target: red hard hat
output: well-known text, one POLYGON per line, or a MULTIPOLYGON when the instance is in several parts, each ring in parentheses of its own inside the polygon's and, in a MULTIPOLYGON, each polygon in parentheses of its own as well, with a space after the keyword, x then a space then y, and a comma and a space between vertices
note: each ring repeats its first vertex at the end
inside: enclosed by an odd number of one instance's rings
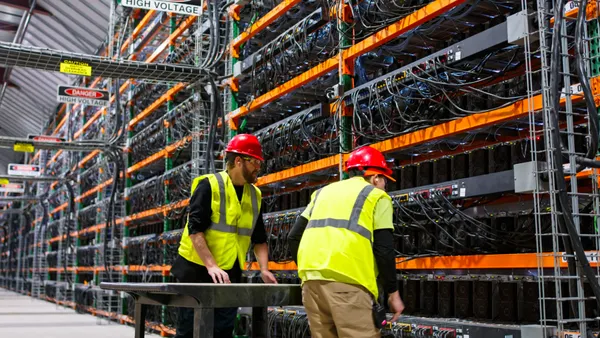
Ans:
POLYGON ((246 155, 260 160, 264 162, 262 150, 262 146, 256 136, 249 134, 239 134, 232 138, 227 147, 225 151, 242 155, 246 155))
POLYGON ((395 179, 392 177, 393 171, 389 168, 385 158, 381 152, 369 146, 365 146, 356 150, 351 153, 346 164, 346 170, 353 169, 365 170, 367 174, 380 174, 395 182, 395 179))

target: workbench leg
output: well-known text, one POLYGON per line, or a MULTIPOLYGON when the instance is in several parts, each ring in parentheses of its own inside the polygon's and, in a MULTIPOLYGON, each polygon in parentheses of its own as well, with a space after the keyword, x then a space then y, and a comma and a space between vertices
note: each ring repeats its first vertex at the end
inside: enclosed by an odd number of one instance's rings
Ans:
POLYGON ((194 325, 193 338, 214 338, 214 308, 194 308, 194 325))
POLYGON ((147 309, 147 305, 137 302, 136 301, 135 308, 135 314, 134 318, 135 322, 135 338, 144 338, 145 334, 145 320, 147 309))
POLYGON ((268 338, 268 316, 266 307, 252 307, 252 338, 268 338))

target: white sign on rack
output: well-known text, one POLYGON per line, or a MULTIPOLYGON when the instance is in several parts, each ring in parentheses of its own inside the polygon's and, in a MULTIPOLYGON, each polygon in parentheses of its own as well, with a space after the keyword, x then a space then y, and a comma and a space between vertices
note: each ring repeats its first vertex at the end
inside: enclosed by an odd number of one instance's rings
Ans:
POLYGON ((161 1, 155 0, 122 0, 121 3, 123 6, 137 8, 170 12, 186 15, 192 15, 197 16, 201 15, 201 0, 165 0, 161 1))
POLYGON ((78 104, 94 106, 109 106, 109 91, 101 90, 79 87, 65 86, 59 85, 57 94, 58 102, 66 103, 71 104, 78 104))
POLYGON ((41 169, 39 165, 20 164, 16 164, 12 163, 8 165, 8 175, 22 176, 37 177, 41 176, 41 169))
POLYGON ((24 193, 24 185, 19 183, 7 183, 9 184, 4 184, 0 185, 0 192, 15 193, 24 193))

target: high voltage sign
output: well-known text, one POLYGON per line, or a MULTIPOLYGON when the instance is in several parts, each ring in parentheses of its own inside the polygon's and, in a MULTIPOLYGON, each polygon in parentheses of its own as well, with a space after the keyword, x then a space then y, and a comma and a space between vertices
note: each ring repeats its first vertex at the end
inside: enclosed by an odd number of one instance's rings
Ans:
POLYGON ((121 5, 128 7, 147 9, 154 10, 170 12, 187 15, 192 15, 199 16, 201 13, 201 0, 169 0, 165 1, 151 0, 121 0, 121 5))
POLYGON ((58 102, 73 104, 78 104, 96 106, 109 106, 109 93, 108 91, 77 87, 67 86, 58 86, 58 102))

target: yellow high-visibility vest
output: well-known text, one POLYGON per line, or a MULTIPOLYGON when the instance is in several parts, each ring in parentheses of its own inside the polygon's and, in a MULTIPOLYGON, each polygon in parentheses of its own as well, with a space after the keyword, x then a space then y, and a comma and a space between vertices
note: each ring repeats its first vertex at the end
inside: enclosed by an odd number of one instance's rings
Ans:
MULTIPOLYGON (((211 226, 205 233, 206 243, 218 266, 225 271, 231 269, 237 259, 243 270, 246 260, 246 254, 250 246, 252 234, 257 221, 261 204, 261 191, 253 185, 249 184, 244 185, 243 195, 240 203, 230 178, 224 170, 216 174, 210 174, 198 177, 192 183, 192 194, 201 180, 208 179, 212 190, 212 199, 211 206, 212 210, 211 221, 211 226)), ((191 262, 201 265, 205 265, 194 248, 188 229, 189 219, 183 232, 178 251, 179 255, 191 262)))
POLYGON ((374 212, 377 202, 383 198, 391 200, 388 194, 365 181, 361 176, 333 183, 317 191, 313 194, 309 212, 309 221, 299 245, 298 258, 298 273, 303 283, 309 280, 325 280, 362 285, 377 299, 378 291, 376 280, 377 272, 372 246, 374 226, 374 212))

